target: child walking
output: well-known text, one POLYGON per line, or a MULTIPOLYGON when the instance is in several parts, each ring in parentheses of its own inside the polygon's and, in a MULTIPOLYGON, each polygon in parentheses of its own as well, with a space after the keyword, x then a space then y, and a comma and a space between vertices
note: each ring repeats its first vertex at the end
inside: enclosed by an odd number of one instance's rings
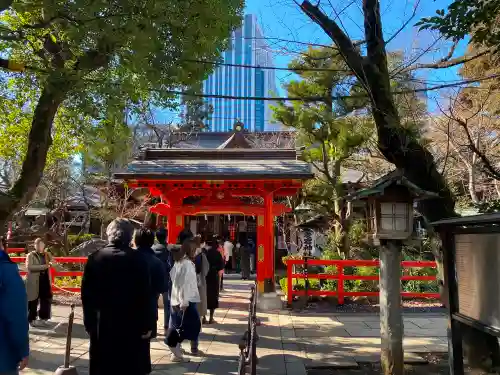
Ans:
MULTIPOLYGON (((182 339, 191 340, 191 353, 195 355, 199 354, 198 345, 198 339, 201 328, 201 323, 197 305, 200 301, 195 266, 191 259, 195 249, 195 244, 193 240, 186 240, 180 248, 172 249, 173 258, 175 262, 170 274, 172 282, 171 303, 172 308, 169 325, 169 331, 178 330, 182 330, 182 339)), ((171 357, 172 362, 186 362, 183 356, 180 342, 175 346, 169 346, 172 354, 171 357)))

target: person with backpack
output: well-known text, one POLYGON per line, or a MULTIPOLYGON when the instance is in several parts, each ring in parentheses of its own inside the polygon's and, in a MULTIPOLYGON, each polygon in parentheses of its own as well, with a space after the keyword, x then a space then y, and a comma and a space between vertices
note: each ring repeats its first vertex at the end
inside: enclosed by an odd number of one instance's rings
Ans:
POLYGON ((0 237, 0 375, 11 375, 18 374, 18 370, 22 370, 28 365, 29 351, 29 332, 27 303, 27 296, 24 283, 19 273, 18 267, 10 258, 6 251, 7 247, 5 237, 0 237))
POLYGON ((151 334, 151 338, 156 338, 157 334, 158 308, 158 301, 160 295, 166 292, 166 284, 165 279, 168 275, 164 274, 164 267, 162 261, 158 259, 152 247, 154 244, 155 235, 151 230, 145 227, 140 228, 135 230, 133 241, 137 250, 145 255, 150 267, 151 291, 151 308, 153 313, 152 322, 153 329, 151 334))
POLYGON ((158 258, 163 264, 165 286, 164 290, 166 291, 162 295, 163 300, 164 316, 164 332, 166 336, 167 334, 169 324, 171 307, 170 302, 171 286, 172 284, 170 276, 170 272, 173 266, 174 262, 171 252, 166 243, 167 237, 167 232, 163 229, 161 229, 156 232, 156 238, 158 243, 154 244, 152 248, 158 258))

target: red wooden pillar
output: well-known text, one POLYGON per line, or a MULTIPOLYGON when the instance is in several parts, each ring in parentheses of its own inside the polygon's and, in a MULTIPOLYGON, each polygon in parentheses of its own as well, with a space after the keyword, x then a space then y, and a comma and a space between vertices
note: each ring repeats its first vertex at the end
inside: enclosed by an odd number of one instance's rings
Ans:
POLYGON ((172 210, 170 210, 167 216, 167 243, 170 244, 175 244, 177 239, 176 231, 175 226, 175 212, 172 210))
POLYGON ((265 269, 264 278, 265 276, 264 285, 264 292, 275 292, 275 282, 274 278, 275 272, 275 260, 274 237, 274 224, 273 201, 273 193, 269 193, 264 196, 264 255, 265 269))
POLYGON ((167 242, 169 244, 176 244, 179 235, 183 229, 184 223, 184 215, 178 212, 172 210, 167 217, 167 232, 168 230, 167 237, 168 235, 167 242))
POLYGON ((257 215, 257 236, 256 240, 257 250, 257 264, 256 268, 257 276, 257 289, 259 293, 264 293, 264 282, 266 273, 265 252, 265 243, 266 233, 264 225, 264 215, 257 215))

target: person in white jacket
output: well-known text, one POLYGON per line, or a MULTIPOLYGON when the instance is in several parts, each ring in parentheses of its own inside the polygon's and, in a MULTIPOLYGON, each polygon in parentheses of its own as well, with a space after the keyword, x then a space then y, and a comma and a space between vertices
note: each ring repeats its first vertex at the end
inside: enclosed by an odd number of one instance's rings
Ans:
MULTIPOLYGON (((191 352, 194 356, 199 354, 198 345, 198 339, 201 328, 201 322, 197 307, 197 304, 201 302, 199 293, 195 266, 191 259, 196 249, 196 246, 193 240, 186 240, 180 248, 172 249, 172 254, 175 262, 170 274, 172 282, 171 303, 171 313, 169 325, 169 330, 176 329, 181 329, 183 339, 191 340, 191 352)), ((169 347, 172 353, 171 358, 172 362, 185 362, 182 352, 180 344, 174 347, 169 347)))

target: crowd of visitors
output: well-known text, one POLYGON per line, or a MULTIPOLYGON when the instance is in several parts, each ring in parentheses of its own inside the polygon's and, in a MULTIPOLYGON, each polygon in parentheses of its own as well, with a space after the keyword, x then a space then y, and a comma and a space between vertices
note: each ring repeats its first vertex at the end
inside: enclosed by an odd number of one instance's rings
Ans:
MULTIPOLYGON (((167 233, 164 228, 154 232, 146 228, 135 229, 128 219, 119 218, 110 223, 106 231, 108 245, 89 255, 82 278, 81 293, 84 327, 90 338, 89 358, 90 362, 89 370, 91 375, 115 373, 132 374, 147 374, 151 372, 150 341, 160 335, 157 331, 159 298, 163 301, 164 314, 162 342, 169 348, 172 362, 183 362, 187 360, 184 356, 180 344, 184 339, 190 341, 191 355, 199 355, 198 338, 203 324, 216 324, 214 313, 219 306, 219 295, 223 289, 224 272, 230 272, 236 269, 235 253, 237 252, 243 279, 247 279, 254 269, 255 249, 251 240, 242 235, 236 246, 228 239, 212 235, 194 236, 187 228, 181 232, 176 244, 167 244, 167 233)), ((5 250, 7 246, 5 239, 0 236, 0 348, 0 375, 15 374, 27 366, 29 354, 29 327, 45 327, 51 316, 52 293, 51 270, 54 261, 52 255, 48 252, 42 239, 35 239, 34 248, 26 257, 26 281, 22 280, 17 267, 5 250)))

